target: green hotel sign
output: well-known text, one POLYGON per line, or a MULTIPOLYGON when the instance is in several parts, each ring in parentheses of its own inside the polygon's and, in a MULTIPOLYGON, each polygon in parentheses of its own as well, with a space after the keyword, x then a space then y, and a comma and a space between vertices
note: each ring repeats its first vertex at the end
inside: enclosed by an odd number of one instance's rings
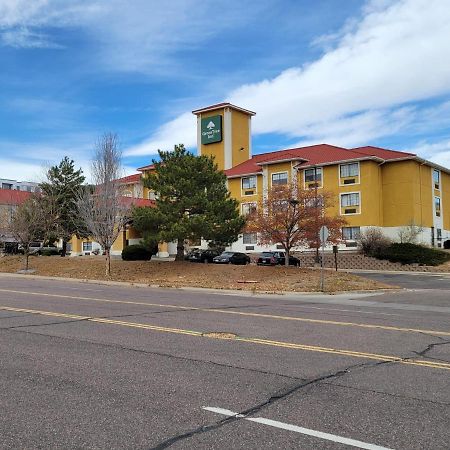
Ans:
POLYGON ((222 116, 220 115, 214 116, 201 119, 201 144, 207 144, 219 142, 222 140, 222 116))

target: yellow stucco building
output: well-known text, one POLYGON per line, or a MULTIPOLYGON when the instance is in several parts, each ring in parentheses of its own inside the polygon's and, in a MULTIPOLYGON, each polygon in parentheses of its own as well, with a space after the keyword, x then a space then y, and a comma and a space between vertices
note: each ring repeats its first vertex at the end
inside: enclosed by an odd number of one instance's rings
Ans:
MULTIPOLYGON (((224 171, 228 179, 228 187, 231 195, 239 201, 242 214, 247 214, 273 185, 285 184, 295 180, 302 186, 332 193, 336 200, 331 212, 344 216, 348 224, 342 230, 341 250, 354 248, 361 232, 370 227, 379 227, 387 237, 398 241, 400 232, 413 225, 418 233, 417 241, 427 245, 439 247, 450 245, 450 170, 423 159, 414 154, 369 146, 349 149, 326 144, 280 150, 252 155, 251 120, 256 113, 228 103, 221 103, 192 111, 197 116, 197 151, 199 155, 209 155, 214 157, 219 169, 224 171)), ((142 186, 141 178, 153 169, 153 165, 138 168, 140 173, 123 179, 126 195, 151 201, 155 195, 142 186)), ((268 248, 259 247, 255 234, 244 234, 231 246, 230 250, 249 252, 258 252, 268 248)), ((113 248, 113 253, 119 254, 125 244, 139 242, 139 236, 130 228, 124 231, 113 248)), ((160 255, 165 256, 176 253, 176 245, 168 243, 160 246, 160 255)), ((80 241, 79 246, 87 246, 80 241)))

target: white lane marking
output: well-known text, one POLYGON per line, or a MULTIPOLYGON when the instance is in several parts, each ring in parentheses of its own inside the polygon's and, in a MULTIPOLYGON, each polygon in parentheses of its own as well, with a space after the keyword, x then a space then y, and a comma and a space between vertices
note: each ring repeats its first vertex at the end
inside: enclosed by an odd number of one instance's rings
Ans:
POLYGON ((364 442, 335 435, 301 427, 265 418, 260 418, 246 417, 243 415, 226 409, 213 407, 202 407, 202 409, 219 414, 231 417, 234 416, 250 421, 263 424, 274 427, 307 435, 330 441, 336 442, 359 448, 371 450, 393 450, 388 448, 364 442))

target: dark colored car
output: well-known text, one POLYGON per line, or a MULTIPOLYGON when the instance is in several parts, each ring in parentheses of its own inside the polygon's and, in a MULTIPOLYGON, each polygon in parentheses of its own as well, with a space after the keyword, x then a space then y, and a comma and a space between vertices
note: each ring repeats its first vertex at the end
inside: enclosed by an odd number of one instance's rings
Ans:
POLYGON ((199 249, 191 252, 188 256, 188 261, 193 262, 212 263, 214 258, 219 255, 220 255, 221 252, 217 250, 211 249, 199 249))
POLYGON ((232 252, 226 251, 217 256, 213 258, 213 263, 224 264, 228 264, 245 265, 250 263, 250 257, 244 253, 236 252, 232 252))
MULTIPOLYGON (((260 265, 272 265, 270 266, 279 265, 285 265, 285 252, 273 251, 269 252, 263 252, 258 259, 257 264, 260 265)), ((300 266, 300 260, 293 256, 289 256, 289 265, 300 266)))

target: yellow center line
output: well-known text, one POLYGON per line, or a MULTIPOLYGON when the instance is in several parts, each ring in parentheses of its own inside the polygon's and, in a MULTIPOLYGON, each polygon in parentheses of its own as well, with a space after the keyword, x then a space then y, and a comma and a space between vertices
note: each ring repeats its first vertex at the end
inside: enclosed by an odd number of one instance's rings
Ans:
POLYGON ((140 302, 134 301, 116 300, 88 297, 44 293, 4 289, 0 289, 0 292, 4 292, 22 294, 27 294, 37 296, 41 296, 81 300, 108 303, 127 304, 151 307, 162 307, 170 309, 176 309, 196 311, 211 313, 235 315, 259 318, 302 322, 307 323, 315 323, 325 325, 329 325, 353 327, 368 329, 376 329, 390 331, 416 333, 433 334, 441 336, 450 336, 450 331, 421 329, 372 324, 336 321, 289 316, 285 316, 268 314, 256 313, 209 308, 163 304, 140 302))
POLYGON ((147 324, 78 315, 37 310, 0 306, 0 310, 66 318, 76 319, 99 323, 129 327, 155 331, 203 337, 210 339, 217 339, 226 340, 291 349, 331 354, 342 356, 361 358, 379 361, 393 362, 401 364, 439 369, 450 370, 450 363, 439 362, 416 359, 407 359, 397 356, 379 354, 315 346, 310 345, 265 339, 246 337, 221 337, 213 335, 209 335, 199 331, 165 327, 147 324))

